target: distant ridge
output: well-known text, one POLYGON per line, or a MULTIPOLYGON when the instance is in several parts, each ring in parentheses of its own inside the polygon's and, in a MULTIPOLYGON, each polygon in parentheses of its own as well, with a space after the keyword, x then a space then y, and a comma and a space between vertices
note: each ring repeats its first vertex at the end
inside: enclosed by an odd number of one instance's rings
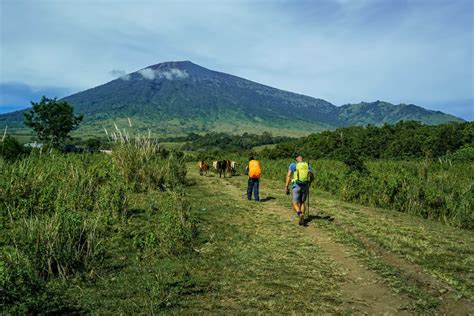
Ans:
MULTIPOLYGON (((114 122, 126 125, 129 117, 137 130, 150 130, 156 135, 175 135, 193 132, 197 133, 214 131, 234 133, 258 133, 269 131, 279 135, 301 135, 341 126, 374 124, 395 123, 401 120, 414 120, 429 124, 439 124, 452 121, 463 122, 460 118, 437 111, 431 111, 412 104, 395 104, 379 101, 368 103, 349 104, 338 107, 324 100, 281 90, 228 74, 207 69, 189 61, 174 61, 152 65, 99 86, 63 98, 74 106, 77 113, 84 113, 84 121, 78 132, 85 134, 103 133, 103 128, 111 128, 114 122)), ((7 125, 16 128, 23 128, 23 110, 0 115, 0 129, 7 125)))

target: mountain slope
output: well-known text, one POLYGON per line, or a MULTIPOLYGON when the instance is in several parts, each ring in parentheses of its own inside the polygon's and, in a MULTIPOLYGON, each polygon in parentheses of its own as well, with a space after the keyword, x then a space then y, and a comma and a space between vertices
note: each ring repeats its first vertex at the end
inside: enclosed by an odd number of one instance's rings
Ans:
POLYGON ((362 125, 373 124, 377 125, 385 123, 392 124, 402 120, 413 120, 422 122, 426 124, 433 125, 440 124, 452 121, 457 122, 464 121, 457 117, 438 111, 431 111, 412 104, 404 104, 394 105, 390 103, 381 101, 371 102, 372 103, 363 102, 356 104, 350 104, 344 105, 338 108, 338 117, 346 125, 362 125))
MULTIPOLYGON (((188 61, 169 62, 153 65, 91 89, 63 98, 74 106, 77 113, 84 114, 84 121, 78 132, 94 134, 101 133, 104 127, 112 127, 114 122, 124 127, 130 117, 136 129, 149 130, 157 134, 179 134, 193 132, 221 131, 234 133, 271 131, 275 134, 301 134, 348 125, 372 123, 373 124, 393 123, 402 119, 415 119, 429 124, 460 120, 452 116, 427 110, 413 105, 408 106, 400 105, 396 106, 386 103, 368 103, 338 107, 324 100, 280 90, 231 75, 210 70, 188 61)), ((18 111, 0 116, 0 127, 7 125, 21 127, 22 111, 18 111)))

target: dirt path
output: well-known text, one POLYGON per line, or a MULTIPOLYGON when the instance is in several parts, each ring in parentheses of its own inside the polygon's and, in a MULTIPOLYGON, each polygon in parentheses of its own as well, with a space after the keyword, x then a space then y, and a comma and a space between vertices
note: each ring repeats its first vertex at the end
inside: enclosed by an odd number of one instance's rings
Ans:
MULTIPOLYGON (((462 244, 471 244, 472 236, 435 223, 431 224, 405 214, 389 211, 382 211, 319 197, 315 200, 320 212, 323 207, 329 214, 336 215, 336 220, 330 223, 320 218, 309 223, 308 227, 299 227, 290 209, 289 200, 281 191, 281 184, 274 181, 265 179, 261 187, 261 197, 265 202, 261 203, 247 202, 245 194, 246 177, 237 177, 222 179, 215 177, 200 177, 191 170, 191 174, 199 183, 223 194, 235 201, 235 205, 243 204, 252 206, 257 212, 280 218, 287 225, 293 227, 307 238, 335 263, 344 276, 339 288, 342 309, 348 312, 372 314, 405 314, 434 313, 444 315, 474 315, 474 304, 469 298, 469 288, 472 268, 467 270, 465 285, 456 284, 456 279, 450 279, 450 270, 442 271, 435 267, 431 269, 429 261, 421 261, 423 266, 416 263, 418 256, 425 258, 426 254, 417 252, 418 242, 432 244, 435 251, 442 253, 453 247, 450 240, 457 240, 462 244), (384 245, 385 240, 397 241, 397 237, 409 245, 413 244, 413 254, 406 250, 398 254, 388 250, 384 245), (366 229, 372 225, 377 233, 377 237, 366 229), (341 240, 340 235, 347 239, 355 241, 354 243, 341 240)), ((461 246, 466 256, 455 259, 466 262, 473 261, 469 254, 474 250, 469 246, 461 246)), ((440 260, 449 260, 450 253, 445 253, 446 258, 440 260)), ((438 262, 437 267, 444 266, 438 262)), ((317 211, 313 206, 313 214, 317 211)), ((427 247, 428 254, 432 251, 427 247)), ((398 247, 395 242, 394 249, 398 247)))
MULTIPOLYGON (((373 315, 387 314, 410 314, 405 310, 407 305, 414 302, 408 296, 396 293, 391 289, 383 284, 383 280, 375 273, 369 270, 361 261, 357 259, 355 253, 348 247, 333 240, 331 236, 321 230, 310 225, 306 227, 301 227, 305 235, 310 236, 317 245, 336 262, 345 274, 345 281, 341 289, 342 293, 343 307, 348 311, 365 313, 373 315)), ((273 214, 277 214, 288 221, 288 225, 297 225, 293 213, 272 200, 259 205, 259 211, 268 212, 273 214)), ((225 179, 220 179, 226 186, 227 192, 234 196, 240 196, 244 203, 246 199, 241 190, 233 185, 225 179)))
MULTIPOLYGON (((384 280, 374 272, 368 269, 364 263, 356 257, 356 253, 349 247, 334 240, 332 236, 326 232, 311 225, 307 227, 298 227, 294 216, 289 209, 284 207, 276 199, 253 205, 257 212, 271 216, 276 216, 286 224, 298 230, 316 246, 335 263, 344 276, 340 289, 340 297, 343 311, 377 315, 384 314, 410 314, 409 307, 416 305, 414 299, 405 294, 397 293, 390 287, 384 284, 384 280)), ((197 180, 198 185, 210 187, 212 191, 225 195, 229 199, 235 200, 236 204, 243 204, 254 203, 247 201, 242 189, 235 186, 227 179, 220 179, 216 177, 200 177, 195 173, 191 172, 191 177, 197 180)), ((309 290, 318 291, 318 289, 306 289, 309 290)))

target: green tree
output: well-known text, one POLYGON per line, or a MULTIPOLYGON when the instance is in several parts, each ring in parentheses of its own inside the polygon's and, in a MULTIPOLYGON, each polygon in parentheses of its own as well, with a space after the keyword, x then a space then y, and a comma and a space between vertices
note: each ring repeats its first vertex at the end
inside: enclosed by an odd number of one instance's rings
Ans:
POLYGON ((39 103, 31 102, 33 108, 24 114, 25 116, 25 125, 31 127, 37 134, 40 140, 52 145, 53 147, 58 148, 66 139, 70 138, 69 134, 72 130, 76 129, 83 118, 83 116, 74 116, 73 108, 67 101, 58 101, 56 98, 52 99, 48 99, 44 95, 39 103))

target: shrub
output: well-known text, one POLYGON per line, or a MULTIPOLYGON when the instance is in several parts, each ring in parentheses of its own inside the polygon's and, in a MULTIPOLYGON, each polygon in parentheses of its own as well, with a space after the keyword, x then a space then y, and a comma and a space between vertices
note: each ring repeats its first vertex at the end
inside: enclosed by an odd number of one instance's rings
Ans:
POLYGON ((474 145, 469 145, 461 148, 451 154, 449 154, 440 159, 442 161, 462 162, 466 163, 470 162, 474 162, 474 145))
POLYGON ((14 161, 21 158, 25 157, 28 152, 28 150, 23 146, 19 143, 17 139, 9 135, 7 135, 4 139, 4 140, 0 142, 0 157, 8 161, 14 161))

